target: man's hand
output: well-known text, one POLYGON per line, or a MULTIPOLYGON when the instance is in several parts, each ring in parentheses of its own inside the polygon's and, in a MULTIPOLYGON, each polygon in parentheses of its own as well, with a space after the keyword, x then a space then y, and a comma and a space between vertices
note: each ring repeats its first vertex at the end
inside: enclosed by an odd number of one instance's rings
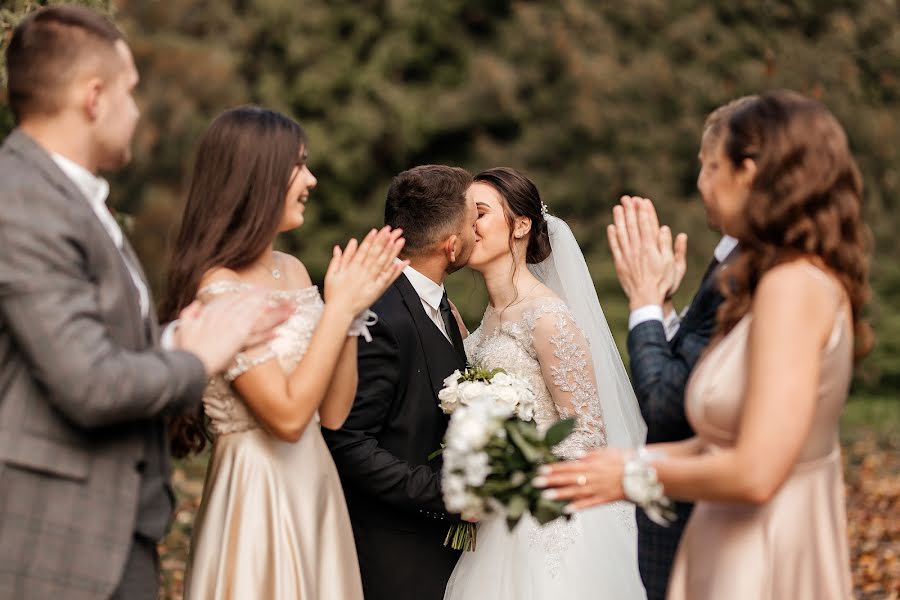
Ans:
POLYGON ((289 300, 285 300, 275 304, 269 304, 266 310, 261 313, 255 322, 249 336, 243 345, 246 349, 269 341, 274 337, 276 328, 286 321, 293 313, 296 307, 295 303, 289 300))
POLYGON ((687 236, 679 234, 673 245, 671 231, 667 226, 660 227, 656 213, 650 200, 635 197, 623 196, 620 205, 613 209, 614 224, 608 227, 607 232, 617 275, 625 293, 629 297, 631 310, 648 305, 661 305, 676 292, 684 275, 687 236))
POLYGON ((179 325, 175 335, 175 348, 193 353, 199 358, 210 376, 223 371, 236 354, 255 340, 259 343, 270 338, 272 329, 285 320, 292 312, 283 304, 273 308, 269 308, 266 290, 257 290, 218 299, 205 306, 198 302, 194 302, 182 311, 179 317, 179 325))

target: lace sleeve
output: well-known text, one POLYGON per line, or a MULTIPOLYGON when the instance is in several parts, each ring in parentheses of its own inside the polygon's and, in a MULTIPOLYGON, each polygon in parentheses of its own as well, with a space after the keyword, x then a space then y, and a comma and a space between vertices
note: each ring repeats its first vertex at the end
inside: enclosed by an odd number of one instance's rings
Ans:
POLYGON ((573 458, 589 450, 604 446, 607 442, 604 422, 589 347, 584 335, 564 304, 544 306, 534 323, 533 334, 533 346, 544 378, 554 403, 561 418, 577 418, 577 424, 572 434, 554 450, 564 458, 573 458))
MULTIPOLYGON (((271 345, 267 343, 243 350, 235 355, 232 361, 223 374, 224 380, 230 383, 247 371, 276 357, 271 345)), ((204 287, 198 292, 197 297, 203 304, 209 304, 217 298, 230 294, 235 294, 251 287, 246 284, 234 281, 220 280, 204 287)))

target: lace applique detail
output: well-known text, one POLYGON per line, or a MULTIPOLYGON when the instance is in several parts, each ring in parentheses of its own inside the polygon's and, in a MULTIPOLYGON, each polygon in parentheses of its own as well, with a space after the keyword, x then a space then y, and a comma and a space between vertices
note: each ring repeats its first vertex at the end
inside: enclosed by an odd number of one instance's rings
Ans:
MULTIPOLYGON (((267 295, 272 302, 291 300, 295 303, 294 314, 276 330, 274 339, 263 349, 248 353, 238 353, 225 374, 211 378, 203 395, 204 410, 210 421, 210 430, 217 435, 240 432, 259 427, 258 422, 230 384, 235 379, 250 369, 276 358, 285 373, 291 372, 306 352, 324 308, 324 304, 316 286, 294 290, 270 290, 267 295)), ((217 296, 247 290, 255 287, 245 283, 232 281, 219 281, 206 286, 198 292, 198 298, 207 303, 217 296)))
POLYGON ((516 321, 502 323, 489 331, 485 327, 493 310, 488 309, 479 328, 466 339, 465 344, 469 361, 489 369, 501 367, 530 381, 536 391, 535 421, 543 431, 561 418, 576 417, 578 421, 574 432, 554 450, 563 457, 570 458, 592 449, 606 445, 606 432, 586 339, 567 307, 560 299, 545 299, 541 304, 524 312, 516 321), (549 380, 545 380, 540 362, 548 364, 549 380), (552 319, 547 326, 539 327, 540 320, 552 319))
POLYGON ((546 566, 551 577, 556 577, 562 564, 562 557, 565 552, 575 541, 582 528, 575 526, 575 520, 579 517, 575 515, 568 521, 559 519, 542 526, 535 521, 529 537, 530 544, 541 548, 546 558, 546 566))
POLYGON ((252 357, 244 353, 239 353, 235 356, 232 364, 224 375, 224 379, 228 382, 232 382, 238 377, 247 371, 274 358, 276 354, 269 348, 261 354, 252 357))
POLYGON ((562 311, 554 311, 557 334, 548 339, 554 348, 553 355, 560 362, 550 367, 554 385, 562 392, 569 395, 567 402, 557 401, 557 407, 562 418, 577 417, 577 425, 572 434, 555 449, 560 455, 571 458, 588 450, 605 446, 607 441, 601 406, 593 375, 593 366, 590 361, 586 340, 583 333, 573 331, 574 320, 565 306, 562 311))

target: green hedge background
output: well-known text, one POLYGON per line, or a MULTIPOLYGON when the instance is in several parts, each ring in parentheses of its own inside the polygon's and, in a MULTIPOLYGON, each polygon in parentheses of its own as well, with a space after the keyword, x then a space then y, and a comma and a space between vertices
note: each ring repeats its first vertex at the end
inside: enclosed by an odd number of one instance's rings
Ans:
MULTIPOLYGON (((866 210, 875 241, 872 277, 875 293, 870 313, 879 338, 875 351, 860 367, 857 392, 893 396, 900 390, 900 251, 897 241, 900 176, 900 4, 891 0, 711 0, 631 0, 627 2, 492 0, 306 0, 297 3, 278 0, 99 0, 83 2, 109 11, 127 34, 142 75, 139 94, 144 118, 136 136, 134 164, 112 178, 112 205, 135 218, 131 236, 158 290, 164 277, 167 244, 176 226, 197 141, 210 119, 225 108, 255 102, 297 117, 310 135, 311 167, 321 183, 311 198, 305 226, 280 240, 284 249, 298 254, 316 279, 324 273, 331 246, 380 223, 384 196, 391 176, 410 166, 430 162, 454 164, 473 170, 508 164, 533 176, 551 211, 570 222, 583 247, 610 324, 621 343, 626 331, 627 306, 615 278, 604 234, 611 208, 621 194, 640 194, 656 200, 664 221, 689 234, 690 272, 677 301, 687 302, 718 237, 707 229, 696 187, 698 138, 707 112, 734 97, 773 88, 788 87, 821 98, 845 125, 866 182, 866 210)), ((451 277, 448 285, 469 324, 476 326, 486 299, 479 278, 465 271, 451 277)), ((0 5, 3 40, 24 12, 47 2, 3 0, 0 5)), ((12 128, 12 118, 0 99, 0 137, 12 128)))

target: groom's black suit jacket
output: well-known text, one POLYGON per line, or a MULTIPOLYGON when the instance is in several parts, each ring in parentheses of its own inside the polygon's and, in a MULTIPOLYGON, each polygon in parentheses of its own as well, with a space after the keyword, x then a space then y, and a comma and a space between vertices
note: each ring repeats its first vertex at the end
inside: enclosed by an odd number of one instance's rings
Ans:
MULTIPOLYGON (((643 417, 648 427, 647 443, 671 442, 691 438, 694 434, 685 414, 685 392, 689 377, 715 331, 717 311, 723 300, 717 281, 718 263, 713 262, 704 277, 702 283, 681 323, 678 331, 671 341, 667 341, 663 324, 658 321, 643 322, 629 332, 627 341, 633 384, 643 417)), ((649 600, 661 600, 665 598, 668 579, 680 539, 693 505, 677 501, 674 508, 679 518, 668 527, 661 527, 650 521, 642 511, 637 510, 639 567, 649 600)), ((722 263, 727 263, 735 258, 739 251, 736 247, 722 263)))
POLYGON ((445 378, 457 369, 465 369, 465 353, 452 345, 426 314, 421 300, 409 280, 403 274, 371 308, 378 316, 378 323, 371 328, 372 342, 360 342, 358 358, 359 381, 354 405, 344 426, 336 431, 322 429, 343 483, 356 543, 366 600, 441 600, 448 580, 459 554, 443 546, 445 535, 458 518, 447 513, 442 500, 440 481, 440 459, 428 460, 428 455, 440 447, 449 419, 439 409, 437 396, 445 378))

